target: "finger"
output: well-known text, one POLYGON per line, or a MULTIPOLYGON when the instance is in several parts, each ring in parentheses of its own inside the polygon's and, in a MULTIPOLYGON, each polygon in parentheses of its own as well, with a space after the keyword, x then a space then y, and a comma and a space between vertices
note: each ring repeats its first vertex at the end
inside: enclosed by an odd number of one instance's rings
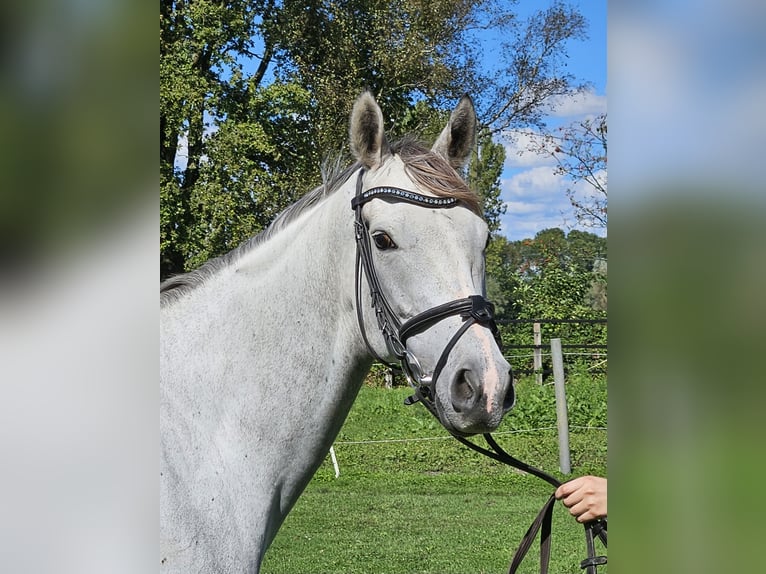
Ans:
POLYGON ((570 508, 579 503, 583 500, 582 494, 578 491, 569 495, 562 499, 562 503, 568 508, 570 508))
POLYGON ((589 506, 586 502, 580 501, 575 504, 569 508, 569 513, 578 518, 588 512, 589 506))
POLYGON ((589 509, 577 516, 576 515, 576 520, 580 523, 584 523, 595 519, 596 517, 595 513, 590 509, 589 509))
POLYGON ((582 478, 577 478, 563 484, 558 487, 555 494, 557 499, 563 498, 571 494, 580 488, 582 482, 582 478))
POLYGON ((565 497, 573 493, 577 488, 577 484, 572 484, 576 481, 569 481, 571 482, 566 482, 560 486, 556 490, 556 497, 560 500, 565 497))

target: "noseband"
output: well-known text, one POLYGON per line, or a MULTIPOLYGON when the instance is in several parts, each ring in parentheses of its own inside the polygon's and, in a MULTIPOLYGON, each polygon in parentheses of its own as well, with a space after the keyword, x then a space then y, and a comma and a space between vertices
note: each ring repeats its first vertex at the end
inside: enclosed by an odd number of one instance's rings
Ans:
POLYGON ((369 230, 362 217, 362 209, 365 203, 376 198, 383 198, 389 201, 410 203, 418 206, 434 208, 451 208, 459 205, 459 200, 455 198, 425 196, 415 192, 393 187, 376 187, 362 192, 364 169, 360 169, 356 186, 356 194, 351 203, 355 213, 355 231, 357 251, 355 274, 356 305, 358 322, 364 341, 370 352, 378 361, 403 372, 414 390, 414 396, 408 399, 408 404, 420 401, 434 413, 435 388, 436 382, 448 359, 450 353, 462 335, 474 324, 489 328, 498 344, 501 344, 498 327, 494 321, 494 305, 481 295, 474 295, 439 305, 422 312, 403 323, 397 317, 383 292, 373 262, 369 230), (407 347, 407 340, 412 336, 422 333, 439 322, 453 316, 460 316, 464 322, 447 344, 431 374, 425 372, 416 356, 407 347), (367 280, 379 328, 383 335, 389 352, 399 361, 400 365, 393 365, 379 356, 369 342, 364 325, 361 302, 362 298, 361 273, 363 269, 367 280))

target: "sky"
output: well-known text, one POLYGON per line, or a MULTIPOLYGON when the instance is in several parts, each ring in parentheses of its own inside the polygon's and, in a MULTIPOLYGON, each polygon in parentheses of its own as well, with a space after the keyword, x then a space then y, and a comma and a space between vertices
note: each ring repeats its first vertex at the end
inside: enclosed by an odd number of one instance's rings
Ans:
MULTIPOLYGON (((501 179, 501 198, 506 204, 507 212, 501 219, 501 233, 511 240, 530 238, 543 229, 558 227, 566 231, 578 228, 566 193, 569 183, 561 177, 554 174, 555 160, 524 151, 529 138, 518 134, 512 134, 514 141, 504 138, 500 140, 506 147, 506 160, 501 179)), ((575 77, 575 81, 590 84, 592 88, 579 99, 560 103, 555 114, 544 119, 549 127, 570 124, 606 111, 606 79, 607 66, 606 43, 606 0, 570 2, 579 10, 588 23, 588 39, 570 41, 567 47, 569 72, 575 77)), ((520 17, 532 9, 540 9, 541 3, 522 0, 518 6, 520 17)), ((602 236, 606 236, 606 230, 586 229, 602 236)))

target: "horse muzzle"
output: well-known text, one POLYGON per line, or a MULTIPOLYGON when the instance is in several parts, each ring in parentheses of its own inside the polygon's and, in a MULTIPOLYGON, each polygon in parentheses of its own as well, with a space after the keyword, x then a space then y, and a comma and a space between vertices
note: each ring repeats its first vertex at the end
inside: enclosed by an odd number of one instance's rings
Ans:
POLYGON ((463 436, 492 432, 497 428, 505 414, 512 408, 515 401, 515 392, 513 387, 510 366, 502 357, 488 365, 481 365, 482 361, 473 361, 476 365, 467 364, 443 370, 441 384, 437 381, 433 401, 437 416, 448 431, 463 436))

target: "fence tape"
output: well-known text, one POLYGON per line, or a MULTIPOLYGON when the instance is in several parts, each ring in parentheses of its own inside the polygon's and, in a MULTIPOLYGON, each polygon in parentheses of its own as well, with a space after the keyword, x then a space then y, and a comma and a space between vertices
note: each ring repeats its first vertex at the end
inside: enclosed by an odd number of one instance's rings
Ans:
MULTIPOLYGON (((436 436, 432 437, 421 437, 397 439, 386 439, 363 441, 336 441, 333 445, 353 445, 376 444, 406 443, 417 442, 445 440, 453 440, 452 436, 436 436)), ((500 436, 523 433, 528 433, 549 430, 556 430, 557 426, 550 426, 531 429, 519 429, 494 433, 493 436, 500 436)), ((570 425, 569 429, 584 430, 599 430, 608 431, 607 427, 597 427, 570 425)))

